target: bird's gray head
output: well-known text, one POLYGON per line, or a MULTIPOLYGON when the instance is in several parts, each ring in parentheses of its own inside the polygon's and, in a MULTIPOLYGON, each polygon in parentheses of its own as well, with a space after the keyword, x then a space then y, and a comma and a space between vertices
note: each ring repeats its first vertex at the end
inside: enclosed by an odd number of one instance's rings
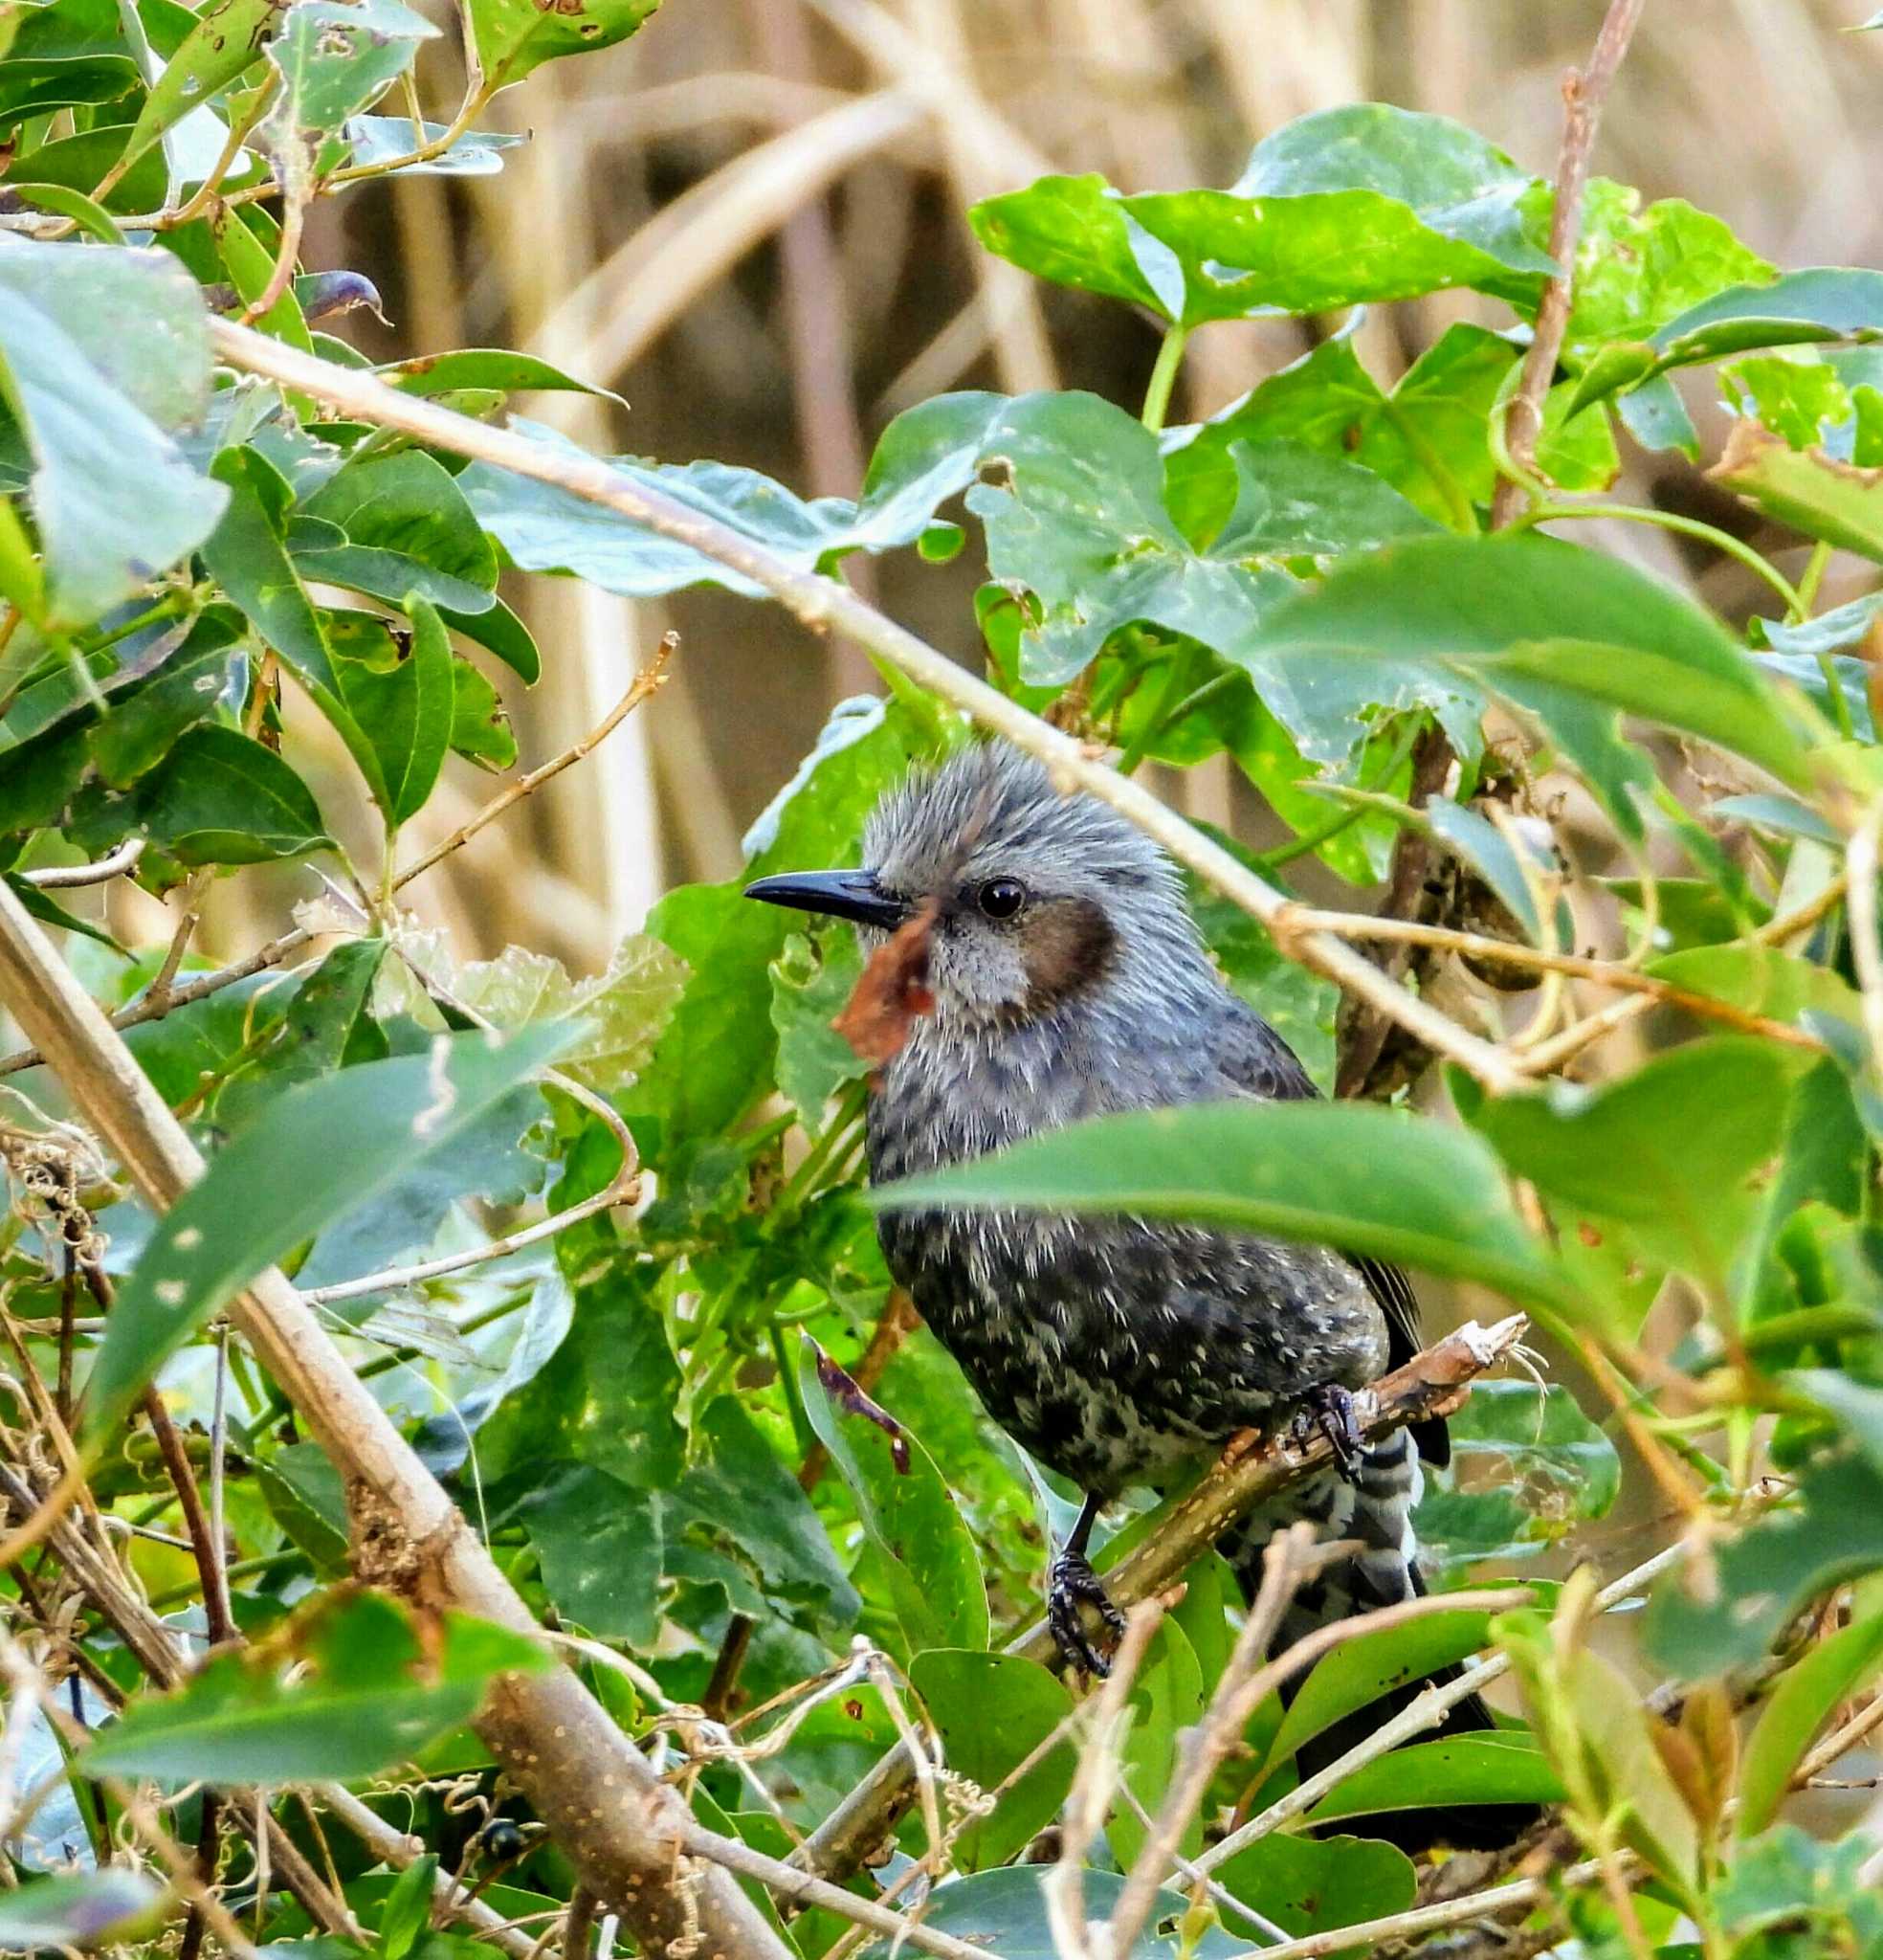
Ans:
POLYGON ((934 908, 927 976, 939 1032, 1026 1025, 1067 1006, 1105 997, 1118 1006, 1141 993, 1146 1009, 1185 984, 1214 984, 1171 863, 1152 842, 1109 807, 1087 794, 1058 791, 1042 764, 1007 744, 989 743, 960 750, 937 770, 917 773, 882 799, 865 828, 862 871, 790 874, 761 880, 746 889, 748 897, 853 920, 872 944, 929 904, 934 908))

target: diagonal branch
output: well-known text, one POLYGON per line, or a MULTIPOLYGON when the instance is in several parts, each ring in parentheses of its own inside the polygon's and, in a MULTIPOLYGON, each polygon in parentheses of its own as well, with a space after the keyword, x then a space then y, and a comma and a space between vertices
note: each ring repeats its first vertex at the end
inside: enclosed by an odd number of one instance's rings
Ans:
MULTIPOLYGON (((545 1674, 498 1679, 475 1726, 587 1882, 617 1912, 643 1950, 657 1960, 676 1945, 683 1955, 698 1945, 730 1960, 789 1960, 784 1944, 723 1867, 676 1857, 692 1820, 684 1805, 571 1672, 560 1666, 545 1674)), ((327 1336, 312 1308, 276 1269, 252 1281, 230 1315, 345 1481, 355 1570, 429 1610, 454 1608, 534 1636, 537 1624, 476 1536, 327 1336)), ((57 1074, 78 1109, 158 1210, 167 1208, 202 1173, 202 1158, 127 1049, 12 892, 0 884, 0 996, 57 1074)))
MULTIPOLYGON (((1332 1447, 1320 1434, 1303 1441, 1287 1433, 1257 1440, 1247 1432, 1151 1534, 1103 1578, 1114 1603, 1127 1609, 1166 1590, 1248 1510, 1331 1461, 1332 1447)), ((1526 1328, 1524 1318, 1517 1315, 1486 1328, 1471 1322, 1357 1396, 1356 1411, 1365 1435, 1377 1437, 1410 1422, 1450 1414, 1463 1402, 1473 1380, 1511 1352, 1526 1328)), ((912 1760, 899 1748, 889 1752, 794 1855, 794 1860, 828 1877, 851 1874, 883 1839, 908 1802, 914 1780, 912 1760)), ((1055 1640, 1042 1620, 1017 1637, 1006 1650, 1052 1667, 1061 1662, 1055 1640)))
MULTIPOLYGON (((395 390, 368 371, 343 368, 224 320, 209 323, 212 345, 222 361, 315 396, 350 415, 546 483, 689 546, 766 590, 814 632, 841 632, 880 659, 1047 763, 1060 784, 1081 788, 1109 804, 1263 924, 1272 924, 1288 902, 1286 896, 1165 807, 1142 786, 1092 758, 1082 746, 973 675, 831 579, 794 567, 745 535, 595 457, 568 453, 395 390)), ((1399 986, 1355 950, 1330 935, 1308 931, 1292 942, 1290 956, 1362 998, 1433 1052, 1457 1062, 1495 1093, 1513 1093, 1524 1084, 1522 1075, 1497 1048, 1399 986)))

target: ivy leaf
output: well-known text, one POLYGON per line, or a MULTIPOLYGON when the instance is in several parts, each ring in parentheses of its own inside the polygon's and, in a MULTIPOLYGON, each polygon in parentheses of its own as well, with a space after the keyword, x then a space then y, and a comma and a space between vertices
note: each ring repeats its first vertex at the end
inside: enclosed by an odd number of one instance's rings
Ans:
POLYGON ((1809 536, 1875 560, 1883 560, 1883 468, 1863 468, 1834 459, 1820 449, 1797 450, 1754 420, 1742 419, 1735 423, 1724 455, 1707 475, 1771 517, 1809 536))
POLYGON ((654 1646, 659 1631, 663 1552, 662 1512, 656 1492, 632 1486, 592 1465, 579 1462, 559 1466, 534 1482, 517 1510, 540 1561, 543 1583, 564 1624, 576 1624, 602 1640, 619 1639, 640 1650, 654 1646))
POLYGON ((1530 302, 1554 265, 1528 238, 1521 205, 1535 181, 1501 152, 1457 123, 1380 104, 1360 104, 1296 120, 1259 145, 1235 189, 1122 195, 1098 176, 1043 178, 1027 189, 985 201, 968 215, 986 248, 1043 278, 1140 304, 1185 327, 1268 311, 1318 312, 1465 285, 1530 302))
MULTIPOLYGON (((986 1791, 993 1791, 1037 1748, 1070 1714, 1074 1704, 1069 1688, 1045 1667, 1017 1656, 958 1649, 933 1649, 916 1654, 909 1667, 909 1681, 942 1737, 948 1765, 986 1791)), ((956 1866, 966 1872, 1001 1867, 1057 1815, 1071 1785, 1077 1757, 1069 1742, 1050 1752, 1001 1798, 992 1815, 971 1822, 955 1843, 956 1866)))
POLYGON ((841 924, 789 935, 769 969, 772 989, 771 1018, 778 1036, 776 1074, 779 1089, 793 1104, 808 1134, 822 1129, 831 1098, 847 1082, 866 1075, 869 1066, 831 1024, 853 994, 864 964, 854 932, 841 924))
POLYGON ((480 1034, 435 1040, 423 1053, 369 1062, 298 1085, 281 1096, 215 1156, 205 1173, 162 1218, 119 1295, 86 1391, 86 1431, 91 1437, 108 1433, 166 1356, 260 1270, 428 1156, 453 1150, 487 1111, 559 1052, 572 1031, 554 1025, 523 1032, 499 1047, 480 1034))
POLYGON ((67 628, 88 625, 194 548, 214 528, 228 493, 194 470, 149 409, 179 421, 207 398, 207 329, 199 290, 169 255, 0 238, 0 362, 31 460, 30 498, 46 560, 42 624, 67 628), (140 367, 143 376, 121 390, 89 352, 106 317, 118 325, 113 369, 140 367))

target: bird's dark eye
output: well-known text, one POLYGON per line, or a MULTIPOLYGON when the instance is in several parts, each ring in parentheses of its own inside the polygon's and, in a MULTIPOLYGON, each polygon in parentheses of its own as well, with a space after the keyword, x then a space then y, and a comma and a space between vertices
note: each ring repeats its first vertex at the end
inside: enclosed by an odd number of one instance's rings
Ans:
POLYGON ((977 894, 980 910, 988 918, 997 921, 1010 920, 1020 912, 1026 902, 1028 895, 1025 886, 1011 878, 996 878, 984 883, 977 894))

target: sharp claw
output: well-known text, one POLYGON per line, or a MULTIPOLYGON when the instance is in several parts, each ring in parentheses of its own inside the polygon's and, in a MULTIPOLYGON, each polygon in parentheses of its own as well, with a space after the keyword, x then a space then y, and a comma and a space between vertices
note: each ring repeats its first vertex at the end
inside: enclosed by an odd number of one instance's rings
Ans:
POLYGON ((1055 1559, 1051 1570, 1048 1601, 1048 1623, 1067 1664, 1079 1667, 1100 1680, 1109 1675, 1109 1660, 1095 1648, 1085 1629, 1079 1607, 1084 1604, 1093 1605, 1111 1633, 1121 1636, 1125 1624, 1123 1615, 1110 1599, 1088 1561, 1080 1555, 1065 1554, 1055 1559))
POLYGON ((1363 1453, 1363 1441, 1353 1396, 1343 1386, 1324 1383, 1310 1392, 1298 1422, 1299 1430, 1309 1437, 1318 1433, 1327 1439, 1341 1475, 1351 1481, 1356 1475, 1363 1453))

